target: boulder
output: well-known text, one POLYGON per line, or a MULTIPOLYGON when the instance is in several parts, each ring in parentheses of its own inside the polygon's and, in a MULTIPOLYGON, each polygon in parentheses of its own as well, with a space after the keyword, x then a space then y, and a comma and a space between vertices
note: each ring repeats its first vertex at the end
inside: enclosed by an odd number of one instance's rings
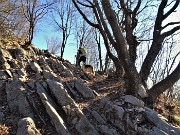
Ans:
POLYGON ((98 125, 98 130, 100 131, 102 135, 118 135, 118 134, 115 129, 111 129, 104 125, 100 125, 99 127, 98 125))
POLYGON ((37 131, 34 121, 31 119, 33 118, 27 117, 22 119, 18 122, 18 126, 17 133, 16 135, 41 135, 41 133, 40 133, 38 129, 37 131))
POLYGON ((47 98, 45 94, 43 93, 41 93, 39 94, 42 101, 45 107, 48 114, 51 118, 53 123, 54 123, 56 130, 59 134, 66 135, 70 135, 70 134, 64 123, 63 119, 62 119, 52 105, 49 103, 47 98))
POLYGON ((31 117, 33 116, 33 112, 25 96, 25 91, 26 91, 24 87, 23 88, 23 83, 19 80, 13 80, 15 81, 11 81, 7 83, 6 84, 6 88, 5 88, 7 96, 7 101, 9 106, 12 110, 16 110, 22 114, 24 115, 22 116, 28 117, 30 116, 31 117))
POLYGON ((31 68, 34 72, 38 73, 42 72, 42 70, 39 65, 35 62, 31 62, 30 64, 31 68))
POLYGON ((121 98, 124 98, 125 102, 127 102, 139 107, 144 107, 144 102, 135 97, 131 95, 126 95, 121 98))
POLYGON ((57 100, 59 104, 59 105, 64 106, 70 105, 71 104, 75 104, 74 100, 71 98, 67 91, 64 87, 60 82, 58 82, 51 80, 47 80, 47 83, 49 87, 51 92, 57 100))
POLYGON ((81 94, 83 94, 81 95, 85 98, 95 98, 96 96, 93 91, 93 90, 88 87, 84 82, 83 84, 83 81, 79 79, 75 80, 73 80, 70 84, 72 88, 79 92, 81 94))
POLYGON ((166 133, 166 134, 173 135, 180 135, 180 131, 179 129, 172 126, 171 126, 163 120, 158 116, 157 112, 156 112, 153 110, 149 108, 145 107, 145 111, 146 115, 148 118, 150 120, 154 123, 159 130, 166 133))

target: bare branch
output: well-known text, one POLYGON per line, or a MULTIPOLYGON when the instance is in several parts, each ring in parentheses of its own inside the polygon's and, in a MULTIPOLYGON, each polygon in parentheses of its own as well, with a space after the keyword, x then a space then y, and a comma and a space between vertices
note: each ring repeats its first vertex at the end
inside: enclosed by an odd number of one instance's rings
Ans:
POLYGON ((175 56, 171 65, 169 69, 169 73, 170 72, 175 62, 176 58, 180 55, 180 50, 175 56))
POLYGON ((148 91, 150 95, 153 95, 153 97, 152 97, 154 100, 162 93, 169 88, 173 86, 173 84, 179 80, 180 78, 180 61, 179 63, 175 70, 169 75, 164 79, 155 85, 148 91))
POLYGON ((171 22, 162 27, 162 29, 164 29, 169 26, 171 25, 180 24, 180 22, 171 22))
POLYGON ((78 3, 83 6, 91 8, 93 8, 92 4, 91 6, 83 3, 78 0, 77 0, 77 4, 78 3))
POLYGON ((163 20, 167 18, 173 11, 174 13, 174 11, 178 6, 180 2, 179 0, 176 0, 176 2, 172 8, 163 16, 163 20))
POLYGON ((142 0, 138 0, 138 3, 133 11, 132 15, 133 14, 135 16, 140 7, 142 0))
POLYGON ((72 1, 74 4, 74 5, 82 16, 86 21, 87 23, 96 28, 100 27, 99 26, 99 24, 92 23, 81 10, 78 6, 76 2, 74 1, 76 0, 72 0, 72 1))
POLYGON ((175 32, 180 29, 180 26, 177 26, 175 27, 169 31, 165 32, 162 34, 161 35, 159 39, 159 41, 161 41, 165 39, 167 37, 171 35, 175 32))

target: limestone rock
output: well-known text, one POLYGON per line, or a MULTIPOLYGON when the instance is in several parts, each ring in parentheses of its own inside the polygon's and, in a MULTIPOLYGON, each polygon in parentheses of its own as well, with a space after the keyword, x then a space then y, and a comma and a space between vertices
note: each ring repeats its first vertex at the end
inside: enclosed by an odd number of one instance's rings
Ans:
POLYGON ((29 116, 33 116, 33 113, 31 107, 30 107, 28 102, 24 94, 25 90, 26 89, 22 86, 22 82, 19 80, 14 80, 14 81, 7 83, 6 84, 6 88, 5 88, 7 95, 7 100, 8 104, 11 109, 14 109, 18 111, 24 115, 25 117, 29 116))
POLYGON ((118 118, 120 118, 122 120, 124 113, 125 112, 123 108, 119 106, 115 105, 113 105, 113 109, 118 118))
POLYGON ((142 97, 140 98, 144 98, 148 97, 148 95, 146 91, 146 90, 142 84, 139 84, 138 94, 142 97))
POLYGON ((153 127, 152 130, 152 134, 150 135, 174 135, 172 134, 168 134, 156 127, 153 127))
POLYGON ((139 107, 144 107, 144 102, 135 97, 131 95, 127 95, 123 96, 123 97, 125 101, 126 102, 127 102, 139 107))
POLYGON ((78 79, 73 81, 69 84, 79 92, 81 93, 84 98, 95 98, 96 96, 93 91, 92 89, 91 89, 86 85, 81 81, 83 80, 78 79))
POLYGON ((151 109, 146 107, 145 110, 145 112, 147 116, 156 126, 158 128, 164 132, 168 134, 180 135, 180 131, 179 129, 169 125, 169 124, 164 121, 158 116, 157 112, 155 112, 155 111, 151 109))
POLYGON ((13 58, 21 60, 25 59, 26 55, 25 57, 25 53, 23 49, 19 47, 17 47, 13 49, 8 50, 10 51, 12 56, 13 56, 13 58))
POLYGON ((39 131, 38 129, 37 131, 34 121, 29 117, 25 118, 24 118, 20 120, 18 124, 17 135, 41 135, 41 133, 39 131))
POLYGON ((85 116, 82 116, 79 121, 75 124, 75 126, 80 135, 99 135, 99 134, 96 130, 91 124, 85 116))
POLYGON ((108 127, 104 125, 100 125, 99 127, 98 125, 98 130, 102 133, 100 134, 107 135, 118 135, 118 132, 117 134, 116 130, 108 128, 108 127))
POLYGON ((39 59, 39 64, 43 66, 40 67, 44 70, 46 70, 50 72, 53 72, 46 61, 46 59, 44 57, 40 56, 39 59))
POLYGON ((35 62, 31 62, 30 65, 33 71, 36 71, 34 72, 38 73, 42 72, 42 70, 39 65, 35 62))
POLYGON ((64 66, 62 62, 58 62, 59 64, 58 70, 61 74, 61 76, 66 77, 73 77, 73 73, 64 66))
POLYGON ((10 69, 10 65, 7 63, 6 59, 3 54, 3 51, 4 50, 0 49, 0 69, 10 69))
POLYGON ((4 119, 4 113, 0 111, 0 122, 1 124, 4 119))
POLYGON ((26 73, 24 69, 12 69, 10 70, 11 72, 14 80, 15 78, 15 80, 18 79, 16 80, 20 79, 25 81, 26 79, 27 74, 26 73))
POLYGON ((55 97, 60 105, 63 106, 69 105, 71 104, 75 104, 74 100, 73 100, 67 92, 67 91, 61 83, 55 81, 49 80, 47 80, 47 83, 49 87, 52 92, 52 93, 55 97))
POLYGON ((6 72, 9 76, 10 77, 12 78, 13 77, 12 74, 10 70, 6 70, 6 72))
POLYGON ((8 75, 2 70, 0 70, 0 80, 4 80, 8 79, 8 75))
POLYGON ((70 134, 64 123, 63 119, 61 118, 57 112, 53 107, 48 101, 47 98, 44 93, 40 93, 40 96, 43 103, 49 116, 50 116, 55 126, 56 130, 59 134, 66 135, 70 135, 70 134))
POLYGON ((35 83, 37 91, 37 92, 39 95, 44 94, 45 94, 48 100, 48 101, 51 105, 52 106, 55 108, 57 108, 57 106, 54 101, 49 95, 42 85, 38 82, 35 83))
POLYGON ((43 77, 47 80, 51 80, 59 82, 61 82, 59 78, 58 79, 57 75, 52 72, 51 72, 44 70, 43 71, 43 77))
POLYGON ((97 121, 101 124, 106 124, 105 120, 95 111, 92 111, 92 114, 97 121))

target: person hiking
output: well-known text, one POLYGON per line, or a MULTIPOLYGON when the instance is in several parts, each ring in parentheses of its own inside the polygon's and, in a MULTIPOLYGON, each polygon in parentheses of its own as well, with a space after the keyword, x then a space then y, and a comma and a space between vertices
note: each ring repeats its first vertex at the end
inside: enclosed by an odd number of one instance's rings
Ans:
POLYGON ((86 60, 87 50, 85 48, 79 47, 77 55, 77 65, 80 66, 80 64, 82 61, 85 65, 86 62, 86 60))

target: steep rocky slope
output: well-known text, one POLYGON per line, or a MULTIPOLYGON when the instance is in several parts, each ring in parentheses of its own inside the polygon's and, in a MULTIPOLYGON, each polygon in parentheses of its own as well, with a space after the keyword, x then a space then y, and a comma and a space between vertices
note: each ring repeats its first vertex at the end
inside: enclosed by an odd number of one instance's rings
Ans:
POLYGON ((61 61, 58 57, 51 54, 45 50, 41 50, 32 45, 29 48, 16 42, 10 42, 1 40, 0 43, 0 134, 21 135, 29 134, 34 135, 38 134, 49 135, 110 135, 129 134, 133 135, 140 134, 152 135, 157 134, 165 135, 168 134, 179 135, 180 131, 176 128, 169 125, 154 111, 144 106, 144 102, 132 96, 123 94, 125 90, 124 85, 124 81, 120 79, 116 80, 109 79, 103 76, 98 75, 91 77, 84 73, 78 68, 67 61, 61 61))

